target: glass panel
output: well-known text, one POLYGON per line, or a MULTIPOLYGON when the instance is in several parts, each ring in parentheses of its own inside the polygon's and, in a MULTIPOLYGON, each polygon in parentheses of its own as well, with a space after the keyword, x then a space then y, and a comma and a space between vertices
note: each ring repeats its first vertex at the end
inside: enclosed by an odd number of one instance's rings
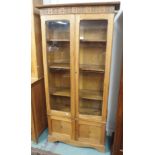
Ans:
POLYGON ((47 27, 47 31, 46 36, 47 36, 47 40, 53 40, 60 41, 58 40, 65 41, 69 41, 70 35, 69 30, 70 26, 69 21, 65 20, 59 20, 55 21, 49 21, 46 23, 47 27))
POLYGON ((95 115, 102 116, 103 92, 104 75, 105 63, 106 44, 107 32, 107 20, 81 20, 80 23, 80 33, 79 42, 80 46, 79 51, 79 64, 80 68, 79 81, 79 102, 80 100, 79 107, 79 112, 80 114, 91 115, 95 115))
POLYGON ((47 21, 46 24, 46 30, 47 50, 47 57, 49 77, 49 87, 50 97, 51 109, 53 110, 57 110, 66 112, 70 112, 70 31, 70 25, 69 21, 65 20, 56 20, 52 21, 47 21))
POLYGON ((81 114, 90 115, 101 115, 101 110, 100 109, 102 108, 101 103, 101 101, 94 100, 80 99, 80 112, 81 114))
POLYGON ((51 99, 51 101, 52 105, 51 105, 53 110, 63 111, 66 112, 70 112, 70 99, 67 97, 52 96, 51 99))
POLYGON ((80 40, 83 41, 106 41, 107 31, 107 20, 81 20, 80 25, 80 40))

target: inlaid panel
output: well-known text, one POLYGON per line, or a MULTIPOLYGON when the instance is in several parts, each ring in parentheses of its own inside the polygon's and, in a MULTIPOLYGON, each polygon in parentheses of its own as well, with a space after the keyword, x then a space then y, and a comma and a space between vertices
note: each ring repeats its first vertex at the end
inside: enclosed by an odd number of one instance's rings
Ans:
POLYGON ((85 6, 83 7, 66 7, 46 8, 42 9, 40 13, 42 14, 40 15, 53 15, 62 14, 60 15, 65 14, 87 14, 102 13, 114 13, 115 9, 113 6, 89 6, 91 7, 87 6, 87 7, 85 6))

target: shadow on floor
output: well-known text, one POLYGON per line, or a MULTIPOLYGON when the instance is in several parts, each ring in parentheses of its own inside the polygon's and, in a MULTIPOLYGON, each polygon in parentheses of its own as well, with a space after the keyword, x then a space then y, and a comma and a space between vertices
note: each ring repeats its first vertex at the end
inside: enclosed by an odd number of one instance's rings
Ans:
POLYGON ((87 148, 77 147, 66 144, 60 142, 56 142, 54 143, 48 142, 47 138, 48 136, 48 129, 44 130, 42 134, 40 136, 38 142, 38 144, 36 144, 36 143, 32 141, 31 144, 32 147, 35 148, 41 149, 46 151, 50 151, 50 152, 62 155, 110 155, 110 146, 112 138, 110 136, 106 136, 106 150, 103 154, 103 152, 100 152, 95 149, 91 148, 87 148))

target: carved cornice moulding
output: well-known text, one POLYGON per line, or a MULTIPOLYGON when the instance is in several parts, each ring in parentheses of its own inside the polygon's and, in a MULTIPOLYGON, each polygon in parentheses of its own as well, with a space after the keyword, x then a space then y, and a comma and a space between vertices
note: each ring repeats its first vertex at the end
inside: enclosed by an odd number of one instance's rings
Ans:
POLYGON ((48 8, 44 8, 40 10, 40 14, 43 15, 57 15, 61 14, 59 15, 68 14, 88 14, 103 13, 114 13, 115 11, 115 7, 113 6, 89 6, 87 7, 83 6, 85 7, 81 6, 83 7, 64 7, 48 8))

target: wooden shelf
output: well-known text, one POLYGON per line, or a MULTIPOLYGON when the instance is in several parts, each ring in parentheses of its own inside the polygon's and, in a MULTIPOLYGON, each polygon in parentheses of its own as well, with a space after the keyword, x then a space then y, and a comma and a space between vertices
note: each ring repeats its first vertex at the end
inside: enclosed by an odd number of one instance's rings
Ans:
POLYGON ((80 108, 79 111, 80 109, 80 114, 87 115, 93 115, 100 116, 101 115, 101 111, 99 109, 87 108, 80 108))
POLYGON ((52 106, 52 110, 54 110, 64 112, 70 112, 70 104, 68 103, 67 102, 65 106, 62 102, 62 104, 53 104, 52 106))
POLYGON ((106 40, 97 40, 85 39, 80 39, 80 42, 98 42, 96 43, 101 42, 106 42, 106 40))
POLYGON ((58 88, 60 89, 57 88, 53 90, 50 90, 50 94, 55 96, 59 96, 70 97, 70 89, 66 88, 61 88, 63 89, 58 88))
POLYGON ((70 40, 66 39, 48 39, 47 42, 70 42, 70 40))
POLYGON ((50 69, 57 70, 69 70, 70 68, 70 64, 68 63, 54 63, 50 66, 49 67, 50 69))
MULTIPOLYGON (((50 111, 53 116, 56 116, 56 117, 59 116, 59 117, 68 117, 68 118, 71 118, 70 106, 68 106, 68 108, 65 108, 65 111, 64 110, 61 110, 61 111, 59 109, 58 110, 51 109, 51 111, 50 111)), ((60 109, 62 109, 60 108, 60 109)), ((61 107, 61 106, 60 106, 61 107)), ((63 109, 64 109, 64 108, 63 109)))
POLYGON ((103 65, 91 65, 81 64, 80 66, 80 70, 85 71, 95 72, 99 72, 103 73, 105 70, 104 71, 105 66, 103 65))
POLYGON ((80 90, 80 97, 83 99, 98 100, 102 101, 103 100, 103 96, 102 98, 103 95, 103 92, 102 91, 98 91, 84 90, 80 90))

